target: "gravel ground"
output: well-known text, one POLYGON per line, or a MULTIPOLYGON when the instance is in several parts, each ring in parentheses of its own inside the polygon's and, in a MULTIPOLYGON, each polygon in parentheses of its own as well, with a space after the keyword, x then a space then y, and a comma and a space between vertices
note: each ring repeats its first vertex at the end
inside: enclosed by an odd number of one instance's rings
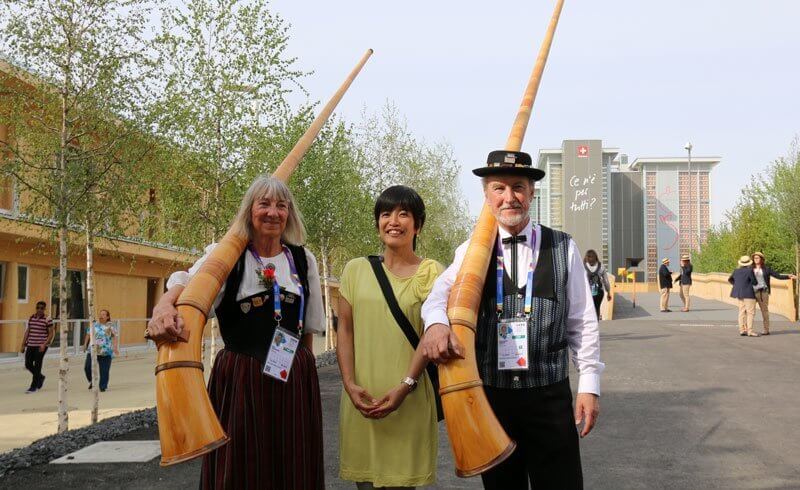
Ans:
MULTIPOLYGON (((11 474, 16 470, 47 463, 55 459, 98 442, 111 440, 130 432, 157 426, 156 408, 149 408, 106 419, 90 426, 53 435, 38 440, 26 447, 16 449, 0 455, 0 477, 11 474)), ((336 364, 336 351, 328 351, 316 356, 316 366, 320 368, 336 364)))
POLYGON ((98 442, 110 440, 132 431, 157 425, 155 408, 151 408, 128 413, 101 421, 94 425, 46 437, 38 440, 26 447, 20 448, 0 455, 0 477, 8 474, 12 474, 15 470, 45 463, 98 442))

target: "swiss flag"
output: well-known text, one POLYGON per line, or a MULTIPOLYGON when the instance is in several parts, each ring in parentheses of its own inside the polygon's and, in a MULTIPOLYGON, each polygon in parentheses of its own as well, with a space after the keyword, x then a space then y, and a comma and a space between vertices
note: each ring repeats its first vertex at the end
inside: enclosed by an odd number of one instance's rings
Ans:
POLYGON ((578 145, 577 148, 577 156, 580 157, 588 157, 589 155, 589 146, 587 145, 578 145))

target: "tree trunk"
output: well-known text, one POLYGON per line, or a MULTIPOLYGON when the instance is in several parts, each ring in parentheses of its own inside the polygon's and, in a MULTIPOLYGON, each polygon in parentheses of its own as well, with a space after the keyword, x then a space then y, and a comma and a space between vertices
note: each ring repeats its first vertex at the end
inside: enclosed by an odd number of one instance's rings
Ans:
POLYGON ((335 334, 332 327, 332 309, 330 303, 330 290, 328 278, 328 252, 326 247, 324 244, 321 248, 321 255, 323 274, 323 289, 325 310, 326 334, 325 351, 330 350, 335 347, 333 338, 335 334))
POLYGON ((91 374, 92 396, 91 423, 94 424, 98 422, 99 402, 99 364, 98 362, 94 324, 96 316, 95 314, 94 289, 93 250, 93 235, 90 220, 87 220, 86 227, 86 248, 87 282, 88 316, 89 331, 90 333, 89 351, 91 356, 91 374))
POLYGON ((59 275, 58 279, 59 285, 59 338, 60 356, 58 394, 58 433, 68 431, 67 379, 69 370, 69 361, 67 348, 68 340, 68 321, 69 317, 67 309, 67 285, 66 281, 67 271, 67 238, 68 230, 66 224, 62 223, 59 227, 58 233, 59 249, 59 275))
POLYGON ((214 363, 217 350, 217 334, 218 326, 216 317, 211 319, 211 329, 210 352, 209 360, 210 362, 210 366, 213 368, 214 363))

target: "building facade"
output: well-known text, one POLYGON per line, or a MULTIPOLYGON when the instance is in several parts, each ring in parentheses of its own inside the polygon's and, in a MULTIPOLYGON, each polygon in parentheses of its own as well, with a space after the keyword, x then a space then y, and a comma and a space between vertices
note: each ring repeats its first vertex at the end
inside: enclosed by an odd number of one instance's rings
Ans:
MULTIPOLYGON (((14 354, 19 351, 24 331, 25 321, 33 314, 37 301, 45 301, 48 306, 47 314, 59 319, 58 254, 54 228, 44 207, 30 206, 37 197, 18 182, 2 166, 12 163, 13 155, 8 148, 18 141, 6 118, 11 113, 6 92, 0 90, 0 155, 0 356, 14 354)), ((165 279, 173 271, 186 268, 196 260, 196 255, 175 247, 148 242, 133 233, 129 236, 96 238, 94 257, 96 309, 108 309, 113 320, 121 320, 121 345, 142 344, 145 324, 156 301, 163 294, 165 279)), ((86 283, 85 239, 76 228, 70 235, 69 244, 67 310, 69 319, 84 319, 89 316, 86 283)), ((32 76, 0 60, 0 89, 6 89, 10 86, 23 86, 33 94, 48 88, 32 76)), ((85 325, 74 322, 68 327, 75 332, 69 336, 69 345, 80 345, 85 325)))
POLYGON ((611 273, 638 261, 637 281, 655 281, 660 259, 669 258, 676 267, 680 256, 698 249, 705 240, 710 223, 710 172, 720 161, 720 157, 693 157, 690 164, 688 157, 638 158, 628 164, 628 157, 617 148, 604 147, 601 140, 565 140, 559 149, 541 149, 538 155, 537 166, 547 174, 537 187, 531 213, 534 220, 572 235, 581 252, 593 248, 611 273))

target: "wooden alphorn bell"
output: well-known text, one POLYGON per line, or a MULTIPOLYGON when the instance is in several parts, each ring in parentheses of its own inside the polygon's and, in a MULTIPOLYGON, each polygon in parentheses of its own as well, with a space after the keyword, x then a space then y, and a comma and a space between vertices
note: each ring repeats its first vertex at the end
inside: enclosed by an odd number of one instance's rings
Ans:
MULTIPOLYGON (((211 405, 206 389, 201 360, 201 347, 204 327, 210 310, 217 295, 234 265, 246 247, 248 239, 229 230, 214 249, 195 276, 189 282, 176 303, 178 312, 183 318, 185 327, 182 333, 182 341, 164 342, 158 348, 156 375, 157 412, 162 454, 161 465, 166 466, 186 461, 212 451, 225 444, 228 440, 211 405)), ((373 52, 370 48, 365 54, 273 174, 275 178, 286 182, 345 93, 373 52)))
MULTIPOLYGON (((468 477, 480 474, 494 467, 510 456, 516 447, 516 443, 509 438, 489 406, 478 371, 475 347, 478 311, 486 275, 493 251, 497 233, 497 223, 488 205, 484 204, 462 264, 448 299, 448 316, 453 330, 465 348, 465 357, 439 366, 440 390, 447 428, 454 456, 457 476, 468 477)), ((558 0, 520 106, 505 147, 508 151, 520 151, 533 105, 564 1, 558 0)))

